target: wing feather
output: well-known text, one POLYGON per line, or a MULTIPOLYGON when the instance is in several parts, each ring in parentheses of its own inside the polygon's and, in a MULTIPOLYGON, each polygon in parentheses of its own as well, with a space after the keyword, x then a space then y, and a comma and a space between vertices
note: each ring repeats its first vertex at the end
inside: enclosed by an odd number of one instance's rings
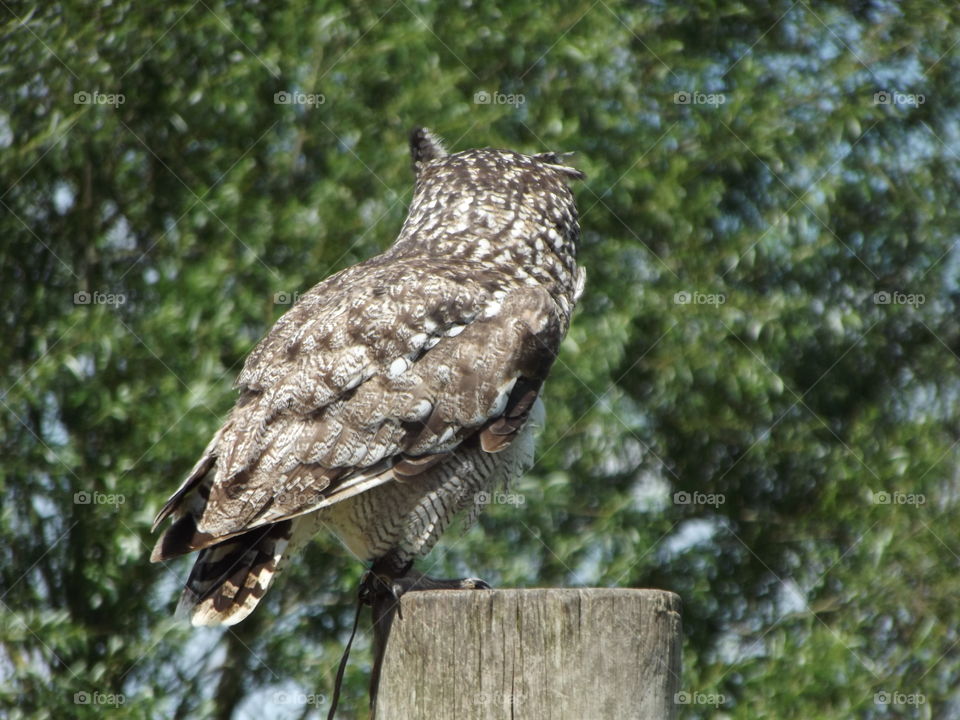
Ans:
POLYGON ((176 537, 158 541, 155 557, 163 558, 205 547, 261 525, 282 521, 339 502, 397 477, 408 481, 438 463, 465 442, 477 442, 485 452, 499 452, 509 444, 526 421, 564 334, 562 311, 540 285, 504 284, 509 281, 486 274, 482 266, 452 268, 450 264, 394 261, 381 269, 375 259, 330 277, 301 298, 251 353, 238 380, 242 397, 186 481, 159 513, 157 523, 172 514, 180 515, 176 537), (204 487, 209 499, 198 497, 204 487))

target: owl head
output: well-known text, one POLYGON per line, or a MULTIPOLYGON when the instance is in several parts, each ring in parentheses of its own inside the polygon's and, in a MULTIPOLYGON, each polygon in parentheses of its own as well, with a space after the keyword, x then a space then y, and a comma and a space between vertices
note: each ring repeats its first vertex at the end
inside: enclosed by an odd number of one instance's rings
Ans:
MULTIPOLYGON (((421 172, 429 163, 447 158, 449 154, 444 145, 442 139, 429 129, 424 127, 415 127, 410 133, 410 149, 413 168, 415 175, 419 176, 421 172)), ((567 165, 563 161, 574 153, 543 152, 531 155, 522 156, 536 161, 540 164, 571 179, 582 180, 586 177, 582 171, 567 165)), ((510 155, 522 155, 511 151, 492 151, 488 149, 487 152, 499 152, 510 155)))
POLYGON ((564 163, 564 154, 553 152, 526 154, 510 150, 483 148, 448 153, 439 137, 428 129, 418 127, 411 132, 410 144, 416 187, 404 227, 390 252, 391 257, 442 258, 445 262, 468 263, 474 271, 488 270, 502 277, 512 276, 519 282, 536 282, 556 297, 575 298, 582 284, 576 262, 579 234, 578 213, 568 181, 583 179, 584 173, 564 163))

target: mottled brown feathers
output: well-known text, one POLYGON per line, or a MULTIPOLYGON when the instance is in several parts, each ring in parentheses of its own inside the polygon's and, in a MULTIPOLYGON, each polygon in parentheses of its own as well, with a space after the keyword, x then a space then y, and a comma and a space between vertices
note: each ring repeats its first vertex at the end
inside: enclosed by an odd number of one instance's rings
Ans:
POLYGON ((184 599, 199 623, 232 622, 249 612, 277 570, 283 556, 324 526, 337 534, 352 551, 369 561, 388 551, 409 558, 428 551, 455 511, 474 504, 475 493, 516 476, 532 463, 531 417, 542 385, 556 357, 584 283, 584 272, 575 264, 579 232, 575 203, 566 182, 583 176, 554 152, 531 156, 505 150, 481 149, 449 154, 431 131, 417 128, 409 140, 417 183, 407 218, 395 243, 385 252, 327 278, 300 297, 251 352, 237 380, 239 400, 182 486, 158 514, 156 523, 175 518, 152 552, 154 561, 201 549, 184 599))

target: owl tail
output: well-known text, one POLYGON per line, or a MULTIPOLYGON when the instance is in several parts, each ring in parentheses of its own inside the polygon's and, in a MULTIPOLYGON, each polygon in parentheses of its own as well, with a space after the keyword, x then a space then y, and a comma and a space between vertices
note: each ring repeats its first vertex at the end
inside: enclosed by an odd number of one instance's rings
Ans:
POLYGON ((288 520, 252 530, 201 550, 190 574, 177 608, 177 615, 189 616, 194 626, 235 625, 252 612, 266 592, 274 576, 281 567, 281 561, 293 534, 293 521, 288 520))

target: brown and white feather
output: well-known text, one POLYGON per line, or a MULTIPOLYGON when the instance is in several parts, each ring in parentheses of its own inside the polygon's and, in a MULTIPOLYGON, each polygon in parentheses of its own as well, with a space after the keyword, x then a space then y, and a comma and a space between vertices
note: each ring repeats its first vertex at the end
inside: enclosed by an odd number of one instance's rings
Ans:
POLYGON ((457 511, 472 504, 475 494, 510 480, 532 464, 532 422, 541 387, 556 357, 584 283, 584 272, 575 264, 579 232, 575 203, 566 182, 583 176, 552 153, 530 156, 510 151, 485 149, 448 154, 430 131, 417 130, 410 140, 417 185, 408 216, 394 245, 384 253, 325 279, 300 298, 253 350, 237 380, 238 402, 183 484, 159 513, 155 526, 170 516, 175 520, 158 541, 151 558, 156 561, 197 550, 201 552, 181 602, 198 624, 239 621, 256 605, 288 553, 326 526, 364 561, 390 553, 412 559, 427 552, 457 511))

